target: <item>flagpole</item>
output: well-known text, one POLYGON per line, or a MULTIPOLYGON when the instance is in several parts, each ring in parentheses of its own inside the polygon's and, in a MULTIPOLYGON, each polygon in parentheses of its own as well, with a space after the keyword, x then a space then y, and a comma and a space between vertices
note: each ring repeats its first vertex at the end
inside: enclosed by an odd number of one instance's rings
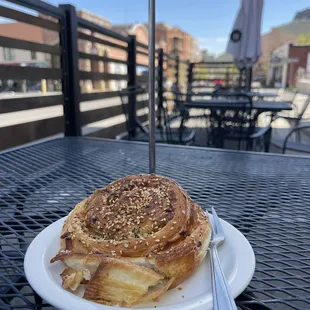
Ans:
POLYGON ((148 15, 148 27, 149 33, 148 38, 149 42, 148 46, 149 62, 148 68, 149 84, 149 173, 156 173, 155 158, 155 99, 155 0, 149 0, 148 15))

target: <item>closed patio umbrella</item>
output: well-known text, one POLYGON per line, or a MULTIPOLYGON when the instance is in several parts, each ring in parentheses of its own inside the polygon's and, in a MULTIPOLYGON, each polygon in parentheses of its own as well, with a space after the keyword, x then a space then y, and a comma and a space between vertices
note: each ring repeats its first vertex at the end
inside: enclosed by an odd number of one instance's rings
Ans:
POLYGON ((262 12, 264 0, 242 0, 241 6, 238 13, 236 20, 233 27, 226 51, 227 53, 231 54, 234 58, 238 67, 241 69, 247 68, 251 68, 257 61, 261 54, 261 26, 262 12))

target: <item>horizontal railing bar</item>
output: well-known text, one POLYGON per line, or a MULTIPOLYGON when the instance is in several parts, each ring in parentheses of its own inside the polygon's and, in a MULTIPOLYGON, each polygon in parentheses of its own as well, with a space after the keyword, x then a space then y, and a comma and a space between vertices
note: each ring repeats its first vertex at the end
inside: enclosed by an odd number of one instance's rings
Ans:
POLYGON ((140 82, 147 82, 148 81, 148 77, 146 76, 137 76, 137 81, 140 82))
POLYGON ((233 62, 229 61, 225 62, 195 62, 191 64, 196 65, 231 65, 235 66, 237 65, 233 62))
POLYGON ((88 29, 92 31, 97 32, 104 35, 108 36, 121 41, 128 43, 129 40, 128 37, 124 36, 123 35, 119 33, 103 27, 84 19, 80 17, 77 17, 78 26, 88 29))
MULTIPOLYGON (((89 124, 99 121, 111 118, 117 116, 119 116, 124 115, 122 106, 120 101, 119 99, 119 104, 114 105, 110 106, 102 107, 93 110, 89 110, 82 112, 82 118, 81 118, 83 126, 89 124)), ((137 101, 136 106, 137 110, 144 108, 145 104, 142 102, 137 101)))
POLYGON ((64 16, 64 11, 57 7, 42 1, 34 0, 5 0, 7 1, 34 10, 46 15, 50 15, 54 17, 61 18, 65 17, 64 16))
POLYGON ((60 69, 52 68, 45 68, 29 67, 25 67, 5 65, 0 65, 0 76, 2 80, 9 80, 7 79, 20 80, 24 79, 27 80, 36 80, 47 79, 54 80, 61 79, 62 75, 61 76, 61 71, 60 69))
POLYGON ((144 49, 148 49, 148 45, 142 43, 137 41, 136 44, 137 46, 144 49))
POLYGON ((117 91, 106 91, 108 92, 103 92, 85 93, 81 93, 80 97, 80 101, 88 101, 95 100, 111 98, 120 96, 119 95, 119 92, 117 91))
POLYGON ((93 72, 83 71, 79 71, 79 76, 81 80, 126 80, 128 79, 128 75, 117 74, 113 74, 104 72, 93 72))
POLYGON ((148 65, 146 64, 137 63, 136 65, 140 67, 148 67, 148 65))
POLYGON ((140 51, 141 50, 136 50, 136 53, 139 54, 143 55, 148 56, 148 52, 140 51))
POLYGON ((34 95, 28 96, 28 94, 25 96, 21 96, 15 97, 13 94, 12 97, 4 98, 0 98, 0 113, 8 113, 15 112, 32 109, 50 107, 48 106, 63 105, 63 94, 41 95, 34 95))
POLYGON ((13 9, 2 6, 0 6, 0 15, 3 17, 15 20, 21 22, 44 28, 51 30, 58 31, 58 33, 60 29, 60 25, 49 20, 44 19, 39 17, 30 15, 13 9))
POLYGON ((64 133, 64 117, 62 116, 55 117, 46 119, 38 120, 30 122, 22 123, 0 128, 0 137, 1 135, 0 144, 0 149, 12 147, 23 144, 28 143, 34 140, 40 139, 60 133, 64 133))
POLYGON ((197 74, 193 75, 193 78, 196 79, 201 77, 210 76, 216 76, 223 77, 228 76, 239 75, 236 73, 229 73, 231 74, 223 73, 200 73, 202 74, 197 74))
POLYGON ((124 50, 127 50, 127 46, 124 46, 110 41, 106 40, 90 35, 86 34, 82 32, 78 32, 78 38, 83 40, 87 40, 87 41, 99 43, 105 45, 109 45, 107 46, 113 47, 124 50))
POLYGON ((241 72, 238 69, 234 68, 195 68, 193 71, 194 74, 203 73, 226 73, 241 72))
POLYGON ((5 47, 18 49, 25 50, 40 52, 44 53, 55 54, 59 55, 60 53, 60 49, 58 46, 54 46, 33 42, 23 40, 0 36, 0 46, 5 47))
POLYGON ((202 81, 212 81, 221 79, 222 80, 232 80, 228 78, 229 79, 225 78, 202 78, 200 79, 193 79, 193 82, 202 81))
POLYGON ((80 52, 79 53, 79 57, 84 59, 88 59, 96 61, 111 62, 116 63, 127 64, 127 61, 118 59, 111 58, 109 57, 96 55, 80 52))

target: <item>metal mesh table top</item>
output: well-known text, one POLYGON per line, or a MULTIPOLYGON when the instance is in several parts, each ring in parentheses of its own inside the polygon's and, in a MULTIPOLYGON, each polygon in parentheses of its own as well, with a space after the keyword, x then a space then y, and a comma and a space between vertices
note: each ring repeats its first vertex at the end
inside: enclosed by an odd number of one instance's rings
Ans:
MULTIPOLYGON (((157 173, 169 176, 177 180, 203 208, 215 207, 219 215, 240 230, 247 238, 253 247, 257 262, 255 275, 247 290, 238 299, 238 305, 243 309, 310 309, 310 231, 309 227, 310 207, 310 159, 305 158, 185 147, 157 146, 157 173)), ((117 178, 130 174, 148 173, 148 148, 147 144, 79 138, 63 138, 7 152, 0 154, 0 202, 1 206, 0 223, 0 309, 53 309, 43 301, 31 290, 24 276, 23 265, 24 254, 31 240, 45 227, 68 213, 76 204, 95 189, 103 186, 117 178)))

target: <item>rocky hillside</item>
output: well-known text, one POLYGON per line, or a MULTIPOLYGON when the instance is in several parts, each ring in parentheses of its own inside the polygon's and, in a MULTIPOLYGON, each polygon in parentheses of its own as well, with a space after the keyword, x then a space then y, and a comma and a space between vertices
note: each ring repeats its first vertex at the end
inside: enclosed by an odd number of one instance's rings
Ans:
POLYGON ((296 14, 294 18, 295 22, 297 20, 310 20, 310 9, 306 9, 304 10, 296 13, 296 14))

